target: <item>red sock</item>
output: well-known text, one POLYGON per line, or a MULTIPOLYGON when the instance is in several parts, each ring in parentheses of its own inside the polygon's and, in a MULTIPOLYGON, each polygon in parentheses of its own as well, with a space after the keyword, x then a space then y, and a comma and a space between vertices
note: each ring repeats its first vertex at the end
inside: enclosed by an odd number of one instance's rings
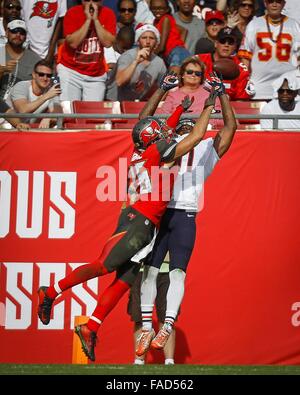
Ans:
MULTIPOLYGON (((116 278, 111 285, 105 290, 98 303, 92 315, 94 317, 102 322, 105 318, 116 305, 122 297, 130 287, 128 284, 116 278)), ((95 332, 99 329, 100 323, 90 318, 87 324, 89 329, 95 332)))
MULTIPOLYGON (((100 256, 94 262, 81 266, 77 268, 64 278, 58 282, 58 286, 62 292, 67 289, 96 277, 104 275, 108 273, 108 270, 104 264, 107 257, 111 251, 126 232, 121 232, 121 233, 113 235, 106 243, 100 256)), ((47 291, 47 296, 53 299, 59 294, 54 287, 55 286, 50 286, 47 291)))

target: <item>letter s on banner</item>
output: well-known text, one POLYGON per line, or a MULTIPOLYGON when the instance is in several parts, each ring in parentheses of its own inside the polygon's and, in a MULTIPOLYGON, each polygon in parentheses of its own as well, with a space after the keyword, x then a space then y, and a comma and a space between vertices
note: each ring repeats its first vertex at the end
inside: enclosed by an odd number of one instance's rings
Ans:
POLYGON ((70 199, 71 202, 75 204, 76 200, 76 190, 77 172, 47 172, 51 179, 50 196, 51 202, 56 206, 58 210, 64 214, 64 226, 60 228, 60 216, 51 206, 49 213, 49 232, 48 234, 49 238, 69 238, 75 233, 75 210, 62 196, 61 191, 63 182, 65 185, 65 196, 70 199))
POLYGON ((32 294, 33 278, 33 263, 3 263, 7 269, 7 291, 8 297, 6 297, 5 308, 6 312, 5 327, 7 329, 27 329, 31 324, 31 317, 32 303, 31 299, 23 293, 19 287, 18 289, 18 277, 21 272, 21 285, 30 295, 32 294), (18 315, 17 311, 17 303, 20 306, 18 315))

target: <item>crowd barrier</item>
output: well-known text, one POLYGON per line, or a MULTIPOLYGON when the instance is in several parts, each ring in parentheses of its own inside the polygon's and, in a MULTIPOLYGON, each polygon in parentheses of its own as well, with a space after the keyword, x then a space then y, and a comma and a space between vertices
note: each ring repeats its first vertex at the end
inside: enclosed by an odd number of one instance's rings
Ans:
MULTIPOLYGON (((237 133, 229 151, 221 160, 205 184, 204 207, 197 217, 197 240, 187 273, 186 292, 177 326, 176 363, 208 364, 300 364, 300 248, 300 179, 297 174, 300 167, 300 134, 288 132, 249 132, 237 133)), ((95 259, 107 238, 113 231, 118 217, 124 190, 123 180, 126 175, 126 165, 132 149, 131 134, 123 131, 105 132, 92 130, 84 132, 43 133, 39 132, 0 132, 0 363, 71 363, 74 316, 91 314, 96 304, 97 296, 114 278, 113 274, 96 279, 75 287, 59 297, 53 311, 53 318, 49 326, 43 326, 37 319, 37 288, 62 277, 77 266, 95 259), (109 185, 116 185, 115 190, 110 190, 109 185), (105 201, 105 194, 109 195, 109 201, 105 201)), ((131 363, 133 359, 133 324, 126 313, 127 294, 108 317, 100 329, 96 353, 96 363, 131 363)), ((148 363, 163 361, 162 353, 150 352, 148 363)))

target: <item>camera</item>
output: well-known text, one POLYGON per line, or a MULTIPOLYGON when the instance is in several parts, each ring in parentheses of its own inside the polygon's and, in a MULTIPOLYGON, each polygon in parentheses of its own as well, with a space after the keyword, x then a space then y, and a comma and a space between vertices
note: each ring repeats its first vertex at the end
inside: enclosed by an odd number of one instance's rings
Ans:
POLYGON ((51 79, 52 85, 56 85, 60 84, 60 80, 58 75, 55 75, 51 77, 51 79))

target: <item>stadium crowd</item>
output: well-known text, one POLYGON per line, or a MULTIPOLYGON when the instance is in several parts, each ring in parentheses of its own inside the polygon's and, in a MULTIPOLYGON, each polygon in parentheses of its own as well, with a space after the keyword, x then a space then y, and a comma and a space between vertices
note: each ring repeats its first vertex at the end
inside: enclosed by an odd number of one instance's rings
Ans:
MULTIPOLYGON (((277 79, 289 72, 287 82, 293 79, 293 89, 298 89, 300 34, 300 14, 295 0, 127 0, 60 0, 47 2, 31 0, 2 0, 1 5, 0 34, 0 97, 16 112, 31 113, 53 111, 53 106, 48 100, 63 103, 61 111, 67 107, 72 112, 72 101, 148 101, 167 69, 182 73, 181 65, 192 56, 204 63, 205 77, 209 78, 214 62, 228 57, 238 64, 240 72, 237 78, 224 81, 230 100, 258 101, 263 104, 277 97, 277 79), (44 60, 48 70, 36 72, 39 60, 44 60), (20 106, 20 100, 30 104, 20 106), (51 86, 56 83, 56 90, 51 86)), ((196 87, 201 81, 196 74, 187 75, 190 70, 185 70, 181 76, 181 89, 185 89, 185 78, 193 79, 196 87)), ((50 127, 49 121, 28 118, 24 122, 37 127, 50 127)), ((162 100, 168 102, 174 92, 170 91, 162 100)))

